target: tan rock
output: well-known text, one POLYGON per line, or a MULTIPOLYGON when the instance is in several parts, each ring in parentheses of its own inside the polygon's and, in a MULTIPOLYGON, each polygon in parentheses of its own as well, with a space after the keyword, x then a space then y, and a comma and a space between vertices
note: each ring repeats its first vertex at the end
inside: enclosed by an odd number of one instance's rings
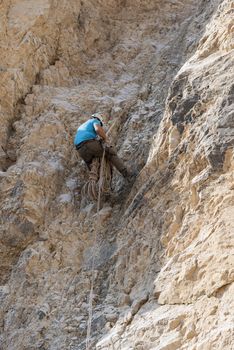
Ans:
POLYGON ((234 227, 233 182, 233 1, 137 0, 115 1, 39 0, 3 0, 0 4, 0 54, 0 261, 0 348, 4 350, 41 349, 82 349, 86 347, 88 322, 91 321, 90 349, 137 349, 180 350, 233 349, 233 256, 233 231, 234 227), (73 138, 78 126, 97 111, 103 111, 106 128, 113 127, 110 139, 127 165, 139 173, 134 185, 126 185, 123 193, 121 175, 114 171, 111 205, 103 202, 100 213, 96 213, 96 203, 88 203, 81 195, 81 188, 87 177, 87 171, 73 146, 73 138))

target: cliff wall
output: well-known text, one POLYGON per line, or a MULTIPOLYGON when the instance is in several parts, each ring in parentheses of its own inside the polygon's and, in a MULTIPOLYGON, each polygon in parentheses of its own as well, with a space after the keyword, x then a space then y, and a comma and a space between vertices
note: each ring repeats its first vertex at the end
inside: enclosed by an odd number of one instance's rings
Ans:
POLYGON ((92 256, 95 255, 93 313, 91 340, 91 349, 154 350, 193 349, 232 349, 234 336, 233 322, 234 266, 233 231, 234 227, 233 174, 233 122, 234 82, 233 2, 229 0, 198 1, 156 0, 88 0, 82 1, 68 0, 3 0, 0 4, 0 52, 1 56, 0 77, 0 194, 0 250, 1 258, 0 281, 0 348, 4 350, 64 349, 75 350, 85 349, 88 316, 90 309, 88 302, 92 275, 92 256), (73 137, 78 125, 96 111, 103 111, 107 129, 115 123, 111 137, 124 161, 139 174, 133 186, 124 187, 124 181, 118 173, 114 173, 113 192, 97 216, 95 203, 84 203, 81 197, 81 189, 87 177, 87 171, 73 147, 73 137))

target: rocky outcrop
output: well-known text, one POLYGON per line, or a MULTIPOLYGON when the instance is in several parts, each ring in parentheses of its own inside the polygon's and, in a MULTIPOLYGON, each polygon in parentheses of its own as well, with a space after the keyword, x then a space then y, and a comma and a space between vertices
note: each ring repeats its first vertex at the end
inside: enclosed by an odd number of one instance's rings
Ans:
POLYGON ((132 1, 61 1, 43 0, 37 1, 5 0, 0 3, 1 76, 0 199, 1 220, 0 243, 1 260, 0 313, 0 348, 5 350, 42 349, 84 349, 90 308, 88 301, 93 274, 94 280, 93 312, 91 338, 91 349, 156 349, 160 350, 183 349, 195 350, 212 349, 231 349, 234 335, 232 314, 233 304, 233 228, 234 224, 233 183, 233 59, 233 1, 132 1), (107 128, 115 123, 111 137, 123 159, 140 173, 132 188, 120 191, 123 181, 118 173, 114 174, 113 193, 97 216, 95 203, 84 204, 81 200, 81 188, 87 175, 86 170, 73 147, 73 136, 78 125, 98 109, 105 114, 107 128), (94 255, 94 272, 91 264, 94 255))

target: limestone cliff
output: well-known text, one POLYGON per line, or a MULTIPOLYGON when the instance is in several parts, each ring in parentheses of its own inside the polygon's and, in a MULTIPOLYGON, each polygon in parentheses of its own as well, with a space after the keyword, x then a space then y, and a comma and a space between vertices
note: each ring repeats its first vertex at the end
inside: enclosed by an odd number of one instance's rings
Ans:
POLYGON ((83 350, 85 346, 89 308, 88 302, 92 272, 92 255, 95 255, 93 313, 91 336, 91 349, 152 350, 182 350, 233 349, 234 339, 234 238, 234 181, 233 177, 234 101, 234 6, 232 0, 95 0, 1 0, 0 5, 0 126, 0 252, 1 256, 0 283, 0 348, 4 350, 83 350), (131 168, 140 172, 133 187, 121 191, 124 181, 118 173, 114 174, 113 193, 97 217, 95 203, 84 204, 81 200, 81 189, 87 176, 87 171, 73 147, 73 137, 78 125, 97 110, 105 113, 107 129, 115 122, 111 137, 120 155, 131 168))

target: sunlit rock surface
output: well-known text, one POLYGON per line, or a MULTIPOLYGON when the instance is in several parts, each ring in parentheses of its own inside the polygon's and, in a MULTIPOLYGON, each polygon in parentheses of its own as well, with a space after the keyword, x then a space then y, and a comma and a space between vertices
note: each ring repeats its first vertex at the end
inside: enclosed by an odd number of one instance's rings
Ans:
POLYGON ((232 350, 234 342, 234 237, 234 177, 233 143, 234 137, 234 42, 233 1, 223 0, 165 0, 117 0, 82 1, 76 0, 3 0, 0 4, 0 193, 0 348, 4 350, 85 350, 92 272, 94 277, 93 313, 90 344, 90 349, 155 350, 194 350, 219 349, 232 350), (114 124, 110 138, 129 167, 139 174, 133 186, 126 186, 120 174, 114 173, 113 192, 97 216, 96 203, 85 203, 81 199, 81 189, 87 177, 87 171, 73 146, 73 137, 78 125, 96 111, 104 111, 106 130, 114 124))

